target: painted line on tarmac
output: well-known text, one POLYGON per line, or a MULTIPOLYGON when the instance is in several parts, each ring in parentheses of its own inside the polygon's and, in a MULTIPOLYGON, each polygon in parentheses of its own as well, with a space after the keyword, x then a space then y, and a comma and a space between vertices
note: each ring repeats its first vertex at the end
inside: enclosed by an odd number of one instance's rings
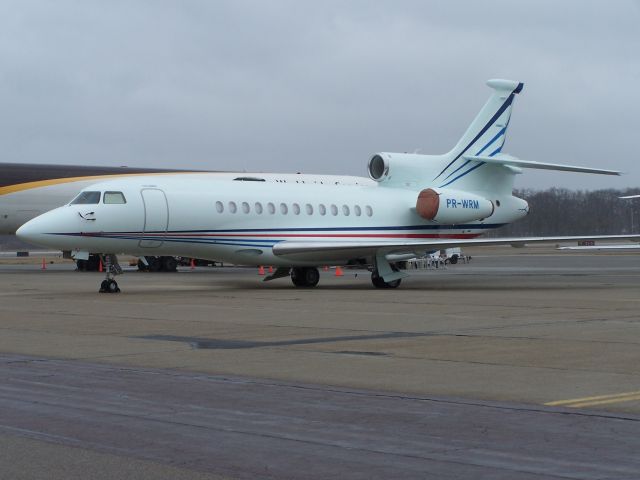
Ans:
POLYGON ((545 403, 546 406, 562 406, 576 408, 625 402, 636 401, 640 400, 640 391, 636 391, 632 392, 628 392, 579 398, 554 401, 545 403))

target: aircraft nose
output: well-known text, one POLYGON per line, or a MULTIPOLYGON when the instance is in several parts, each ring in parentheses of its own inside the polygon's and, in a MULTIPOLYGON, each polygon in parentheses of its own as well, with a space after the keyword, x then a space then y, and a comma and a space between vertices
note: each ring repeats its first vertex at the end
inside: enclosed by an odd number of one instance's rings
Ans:
POLYGON ((51 215, 52 212, 48 212, 29 221, 16 230, 16 235, 19 239, 29 243, 44 246, 49 246, 47 240, 51 235, 47 234, 52 231, 52 228, 55 224, 51 215))
POLYGON ((16 236, 21 240, 30 243, 36 243, 40 233, 40 229, 38 227, 39 222, 36 221, 38 217, 34 219, 30 220, 17 229, 16 236))

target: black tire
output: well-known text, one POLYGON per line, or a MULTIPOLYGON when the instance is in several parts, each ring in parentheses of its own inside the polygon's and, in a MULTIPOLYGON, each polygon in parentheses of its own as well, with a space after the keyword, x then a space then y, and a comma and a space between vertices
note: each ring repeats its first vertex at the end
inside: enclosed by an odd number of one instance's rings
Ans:
POLYGON ((397 279, 390 282, 386 282, 387 287, 385 288, 398 288, 401 283, 401 279, 397 279))
POLYGON ((93 255, 89 255, 89 259, 87 261, 86 266, 86 270, 89 271, 98 271, 99 269, 100 261, 100 257, 101 256, 92 254, 93 255))
POLYGON ((109 281, 108 282, 108 286, 107 286, 109 294, 110 293, 118 293, 121 291, 120 290, 116 281, 115 280, 111 280, 109 281))
POLYGON ((296 287, 303 288, 313 288, 318 284, 320 276, 318 269, 313 267, 297 267, 292 269, 291 274, 291 278, 293 283, 296 287))
POLYGON ((459 259, 458 255, 454 255, 449 259, 449 263, 453 265, 457 264, 459 259))
POLYGON ((161 262, 159 257, 153 256, 147 256, 146 259, 148 263, 148 271, 153 272, 157 272, 160 270, 161 266, 161 262))
POLYGON ((390 282, 385 282, 381 276, 379 275, 377 271, 373 271, 371 276, 371 280, 374 287, 386 289, 387 288, 397 288, 401 282, 401 278, 390 282))
POLYGON ((318 269, 313 267, 305 267, 303 273, 305 281, 305 286, 311 288, 316 286, 319 282, 320 276, 318 269))
POLYGON ((371 275, 371 281, 374 287, 379 288, 386 288, 386 284, 383 279, 379 275, 377 271, 373 271, 371 275))
POLYGON ((168 256, 164 256, 166 257, 161 257, 162 261, 162 269, 167 272, 176 272, 177 270, 178 262, 175 257, 168 256))

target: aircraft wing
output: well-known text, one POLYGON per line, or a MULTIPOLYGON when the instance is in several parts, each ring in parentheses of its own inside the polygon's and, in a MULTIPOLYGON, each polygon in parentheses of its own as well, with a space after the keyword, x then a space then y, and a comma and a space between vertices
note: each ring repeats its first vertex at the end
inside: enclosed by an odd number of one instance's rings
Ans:
POLYGON ((615 245, 604 245, 582 246, 565 246, 557 248, 560 250, 584 250, 588 251, 612 250, 627 250, 640 249, 640 244, 619 244, 615 245))
POLYGON ((278 256, 302 261, 306 260, 313 261, 321 259, 325 261, 335 261, 380 255, 399 255, 408 254, 423 255, 425 252, 455 247, 508 245, 517 246, 523 246, 527 244, 584 241, 606 241, 623 240, 640 241, 640 235, 601 235, 597 236, 573 236, 539 237, 487 238, 461 239, 430 239, 426 241, 416 241, 412 240, 400 241, 386 241, 382 240, 362 241, 282 241, 273 246, 273 253, 278 256))
POLYGON ((624 199, 631 199, 640 198, 640 195, 632 195, 628 196, 623 196, 617 198, 624 199))

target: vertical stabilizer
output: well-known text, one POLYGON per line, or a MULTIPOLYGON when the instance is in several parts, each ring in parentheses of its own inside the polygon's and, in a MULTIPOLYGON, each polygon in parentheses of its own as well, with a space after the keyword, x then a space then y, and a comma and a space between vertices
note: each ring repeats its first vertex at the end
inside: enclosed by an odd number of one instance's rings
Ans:
POLYGON ((464 159, 463 155, 492 157, 500 152, 504 144, 506 133, 509 123, 513 101, 516 94, 520 93, 524 84, 516 81, 498 79, 488 80, 487 85, 495 90, 454 148, 446 155, 447 161, 445 165, 434 179, 442 187, 450 185, 485 164, 485 163, 464 159))

